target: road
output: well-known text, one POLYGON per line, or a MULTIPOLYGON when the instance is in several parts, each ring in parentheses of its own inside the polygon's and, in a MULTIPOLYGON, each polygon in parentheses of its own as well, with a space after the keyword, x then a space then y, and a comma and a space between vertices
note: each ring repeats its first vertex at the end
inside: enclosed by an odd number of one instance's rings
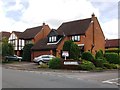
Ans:
POLYGON ((117 71, 109 72, 96 72, 82 73, 75 72, 69 73, 55 72, 33 71, 16 70, 8 69, 3 68, 2 71, 2 88, 117 88, 119 87, 115 84, 103 83, 103 81, 116 78, 118 77, 118 75, 117 71))

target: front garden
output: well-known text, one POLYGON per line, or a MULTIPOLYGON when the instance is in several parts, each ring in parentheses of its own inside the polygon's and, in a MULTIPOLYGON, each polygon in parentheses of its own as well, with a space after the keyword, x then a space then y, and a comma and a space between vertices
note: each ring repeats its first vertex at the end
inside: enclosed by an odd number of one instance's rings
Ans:
POLYGON ((69 53, 69 58, 66 59, 70 61, 71 59, 71 62, 75 61, 79 63, 78 65, 64 65, 64 61, 66 61, 66 60, 58 58, 57 58, 50 60, 48 64, 49 68, 54 69, 72 69, 81 70, 96 71, 106 70, 113 69, 120 69, 120 55, 118 53, 110 52, 105 52, 104 54, 102 50, 97 51, 96 54, 97 55, 93 55, 91 52, 87 51, 89 52, 83 52, 81 56, 79 56, 79 48, 76 44, 71 41, 67 41, 64 43, 63 50, 64 51, 68 51, 69 53))

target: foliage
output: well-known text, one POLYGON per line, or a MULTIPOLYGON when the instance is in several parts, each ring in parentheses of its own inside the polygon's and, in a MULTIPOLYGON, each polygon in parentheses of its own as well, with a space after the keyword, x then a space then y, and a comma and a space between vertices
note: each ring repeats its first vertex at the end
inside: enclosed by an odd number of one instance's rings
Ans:
POLYGON ((95 66, 92 62, 84 60, 82 62, 78 67, 79 69, 84 70, 94 70, 95 68, 95 66))
POLYGON ((14 55, 14 49, 12 44, 8 43, 8 41, 5 37, 2 41, 2 55, 3 57, 7 55, 14 55))
POLYGON ((120 59, 119 58, 120 56, 116 53, 105 53, 105 57, 106 59, 109 63, 118 64, 120 63, 120 59))
POLYGON ((98 58, 94 60, 94 64, 96 67, 100 67, 103 68, 104 67, 104 63, 109 63, 105 60, 107 59, 102 58, 98 58))
POLYGON ((71 44, 70 52, 71 58, 71 59, 78 60, 79 60, 79 57, 80 53, 78 45, 73 43, 74 44, 71 44))
POLYGON ((23 60, 28 61, 32 60, 31 59, 31 49, 33 45, 34 44, 28 44, 24 46, 23 51, 23 57, 22 55, 23 59, 23 60))
POLYGON ((77 44, 76 44, 71 40, 67 41, 66 41, 63 46, 63 51, 69 51, 69 55, 70 59, 78 60, 80 55, 80 50, 77 44))
POLYGON ((49 68, 54 69, 60 69, 61 67, 61 63, 60 58, 54 58, 50 60, 48 64, 49 66, 49 68))
POLYGON ((96 53, 95 57, 96 59, 101 58, 105 57, 104 56, 103 52, 104 51, 100 50, 96 53))
POLYGON ((94 59, 94 56, 89 52, 84 52, 81 57, 81 58, 85 60, 92 61, 93 63, 94 59))
POLYGON ((38 68, 48 68, 48 65, 44 63, 43 63, 39 65, 38 68))
POLYGON ((116 64, 104 63, 104 67, 106 67, 108 69, 118 69, 117 65, 116 64))

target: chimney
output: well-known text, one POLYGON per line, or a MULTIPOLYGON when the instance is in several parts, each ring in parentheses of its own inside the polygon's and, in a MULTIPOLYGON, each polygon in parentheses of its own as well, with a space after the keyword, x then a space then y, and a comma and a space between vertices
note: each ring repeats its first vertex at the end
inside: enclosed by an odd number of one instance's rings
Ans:
POLYGON ((45 25, 44 21, 43 23, 43 27, 45 25))
POLYGON ((92 17, 95 17, 95 14, 93 12, 92 17))

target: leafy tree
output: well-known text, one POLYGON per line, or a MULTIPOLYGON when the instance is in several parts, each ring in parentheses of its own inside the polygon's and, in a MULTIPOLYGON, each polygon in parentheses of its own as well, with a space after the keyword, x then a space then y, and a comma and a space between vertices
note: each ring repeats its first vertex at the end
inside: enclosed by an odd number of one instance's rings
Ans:
POLYGON ((2 55, 3 57, 7 55, 14 55, 14 49, 12 44, 8 43, 8 39, 4 38, 2 41, 2 55))
POLYGON ((78 60, 80 55, 80 50, 77 44, 76 44, 71 40, 67 41, 66 41, 63 46, 63 51, 69 51, 69 58, 72 59, 78 60))
POLYGON ((31 59, 31 49, 33 45, 34 44, 28 44, 24 46, 23 51, 23 60, 28 61, 32 60, 31 59))

